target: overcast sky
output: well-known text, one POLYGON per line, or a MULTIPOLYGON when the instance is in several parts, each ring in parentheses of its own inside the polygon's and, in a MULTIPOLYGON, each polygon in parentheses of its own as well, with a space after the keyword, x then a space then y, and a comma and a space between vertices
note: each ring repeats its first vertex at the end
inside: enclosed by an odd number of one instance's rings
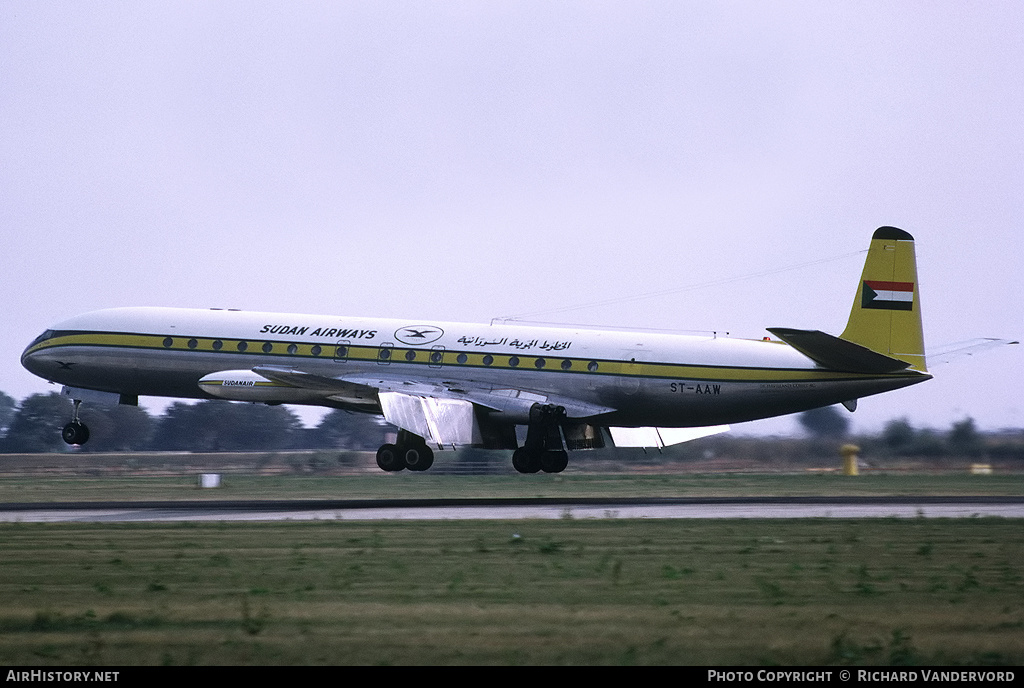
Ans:
MULTIPOLYGON (((30 340, 56 321, 87 310, 128 305, 160 305, 474 321, 509 315, 611 326, 717 330, 759 339, 771 325, 843 331, 871 234, 879 225, 896 225, 916 236, 927 347, 983 336, 1024 337, 1024 201, 1024 6, 1019 2, 252 2, 60 2, 5 0, 0 6, 0 265, 3 278, 0 390, 18 399, 54 388, 20 368, 19 355, 30 340)), ((935 381, 860 401, 853 430, 874 430, 894 416, 937 429, 970 415, 984 428, 1024 427, 1022 345, 935 369, 935 381)), ((738 425, 741 432, 783 432, 796 427, 792 420, 738 425)))

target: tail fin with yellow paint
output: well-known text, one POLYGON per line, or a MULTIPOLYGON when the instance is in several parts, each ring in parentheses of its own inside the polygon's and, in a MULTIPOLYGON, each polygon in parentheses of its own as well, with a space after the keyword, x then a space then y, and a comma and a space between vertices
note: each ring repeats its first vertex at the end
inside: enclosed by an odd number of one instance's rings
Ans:
POLYGON ((894 227, 880 227, 873 235, 848 323, 840 339, 857 344, 877 353, 906 362, 911 370, 926 372, 925 356, 914 244, 913 237, 905 231, 894 227))

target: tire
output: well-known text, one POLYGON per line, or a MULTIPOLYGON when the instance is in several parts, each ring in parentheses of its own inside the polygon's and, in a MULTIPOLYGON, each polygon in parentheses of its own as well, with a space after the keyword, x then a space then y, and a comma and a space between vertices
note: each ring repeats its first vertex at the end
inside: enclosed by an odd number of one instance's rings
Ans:
POLYGON ((412 471, 426 471, 431 467, 434 459, 434 455, 432 449, 425 444, 420 445, 418 444, 407 447, 401 453, 406 467, 412 471))
POLYGON ((543 453, 540 459, 540 465, 542 470, 547 473, 560 473, 567 467, 568 461, 568 453, 564 450, 551 450, 543 453))
POLYGON ((62 430, 62 438, 68 445, 81 445, 86 443, 89 438, 89 431, 86 425, 79 422, 70 422, 62 430))
POLYGON ((383 470, 389 472, 393 472, 403 470, 406 466, 400 455, 397 447, 392 444, 384 444, 377 450, 376 461, 378 466, 383 470))
POLYGON ((513 454, 512 459, 513 467, 519 472, 525 474, 537 473, 541 467, 540 455, 525 448, 518 448, 513 454))

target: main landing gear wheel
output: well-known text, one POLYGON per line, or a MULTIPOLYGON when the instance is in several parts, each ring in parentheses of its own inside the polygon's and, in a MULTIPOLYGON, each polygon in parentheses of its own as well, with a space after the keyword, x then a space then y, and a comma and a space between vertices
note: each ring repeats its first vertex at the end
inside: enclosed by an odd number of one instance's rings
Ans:
POLYGON ((423 439, 413 434, 402 430, 396 444, 384 444, 378 449, 376 457, 377 464, 382 470, 390 472, 400 471, 407 468, 412 471, 425 471, 432 466, 434 458, 433 450, 426 443, 423 439))
POLYGON ((566 417, 565 409, 560 406, 535 404, 530 410, 530 421, 525 444, 514 452, 512 458, 513 467, 520 473, 535 473, 542 470, 548 473, 561 473, 568 465, 568 454, 564 448, 560 428, 566 417))
POLYGON ((541 468, 541 457, 540 453, 530 450, 525 447, 521 447, 513 452, 512 461, 513 467, 520 473, 526 474, 537 473, 541 468))
POLYGON ((62 431, 62 438, 68 445, 81 445, 88 441, 89 437, 89 431, 87 426, 79 421, 73 421, 65 425, 62 431))
POLYGON ((525 446, 514 451, 512 458, 513 467, 520 473, 529 474, 541 471, 548 473, 561 473, 568 465, 568 453, 564 450, 532 451, 525 446))
POLYGON ((376 456, 377 465, 383 470, 389 472, 394 472, 402 470, 406 467, 404 462, 401 458, 397 446, 393 444, 384 444, 378 450, 376 456))
POLYGON ((433 451, 424 443, 422 444, 416 444, 406 447, 401 453, 405 467, 412 471, 425 471, 431 467, 434 459, 433 451))
POLYGON ((540 464, 541 470, 547 473, 560 473, 567 467, 568 461, 568 453, 564 450, 550 450, 544 452, 540 458, 540 464))

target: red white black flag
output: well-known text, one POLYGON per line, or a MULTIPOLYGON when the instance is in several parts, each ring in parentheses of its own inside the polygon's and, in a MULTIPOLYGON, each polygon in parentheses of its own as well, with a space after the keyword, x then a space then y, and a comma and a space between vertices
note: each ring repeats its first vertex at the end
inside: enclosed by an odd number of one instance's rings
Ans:
POLYGON ((896 310, 913 310, 914 283, 866 280, 863 282, 862 303, 862 308, 896 310))

